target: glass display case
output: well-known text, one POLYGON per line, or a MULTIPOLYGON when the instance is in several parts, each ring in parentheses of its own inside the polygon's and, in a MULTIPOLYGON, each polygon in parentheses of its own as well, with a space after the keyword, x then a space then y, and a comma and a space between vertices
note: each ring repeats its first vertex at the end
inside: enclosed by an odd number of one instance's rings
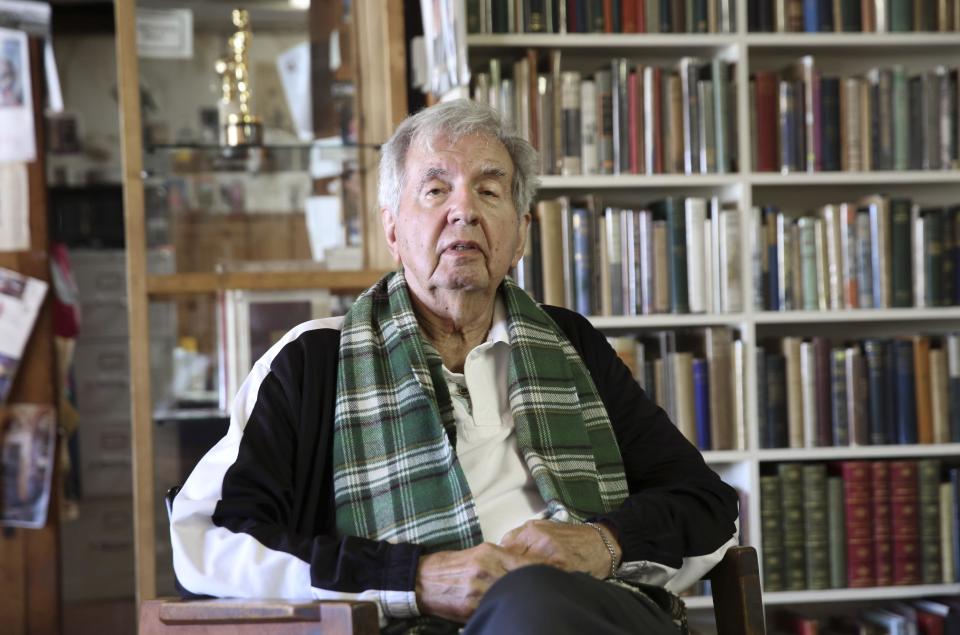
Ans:
POLYGON ((134 543, 138 599, 174 593, 164 496, 167 487, 180 484, 198 459, 225 432, 232 394, 257 357, 283 332, 303 320, 342 312, 352 297, 384 273, 371 265, 368 230, 374 209, 377 147, 406 111, 394 95, 406 95, 402 66, 394 62, 404 57, 402 3, 392 0, 360 6, 350 1, 253 1, 240 7, 228 2, 117 0, 118 84, 123 123, 125 230, 130 297, 129 323, 134 543), (158 326, 152 315, 172 315, 167 349, 146 346, 158 326), (166 269, 156 269, 146 254, 166 253, 166 269), (354 46, 360 33, 389 35, 364 37, 365 47, 354 46))

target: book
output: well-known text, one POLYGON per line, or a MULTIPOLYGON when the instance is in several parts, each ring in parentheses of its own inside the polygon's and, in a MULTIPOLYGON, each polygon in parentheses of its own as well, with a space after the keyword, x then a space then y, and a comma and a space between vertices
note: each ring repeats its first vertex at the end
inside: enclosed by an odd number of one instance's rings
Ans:
POLYGON ((764 591, 771 592, 785 590, 785 571, 783 537, 784 528, 780 479, 777 475, 760 475, 760 515, 763 540, 761 546, 761 557, 764 591))
POLYGON ((831 586, 829 551, 828 545, 827 496, 827 483, 826 466, 821 463, 809 463, 802 466, 803 525, 807 589, 825 589, 831 586))
POLYGON ((841 588, 846 586, 847 578, 846 555, 845 508, 843 481, 839 476, 828 476, 827 481, 827 501, 828 535, 827 540, 830 566, 829 587, 834 588, 841 588))
POLYGON ((765 448, 777 448, 788 447, 787 395, 785 394, 786 384, 786 357, 778 353, 767 353, 764 360, 766 405, 765 410, 765 427, 761 429, 761 445, 765 448))
POLYGON ((861 461, 840 461, 837 466, 843 481, 845 508, 845 525, 847 556, 847 586, 853 588, 874 586, 876 582, 873 525, 873 492, 869 462, 861 461))
POLYGON ((869 463, 873 500, 873 514, 872 518, 873 528, 874 568, 876 585, 881 586, 891 585, 893 578, 892 530, 891 508, 890 464, 886 461, 873 461, 869 463))
POLYGON ((939 584, 943 579, 940 528, 940 482, 941 460, 933 458, 917 460, 917 481, 918 527, 920 554, 920 581, 925 584, 939 584))
POLYGON ((932 401, 930 378, 930 340, 928 336, 914 335, 913 339, 914 384, 915 390, 915 422, 917 433, 916 442, 928 444, 933 442, 932 401))
POLYGON ((781 517, 783 537, 785 590, 802 590, 807 588, 807 575, 804 518, 803 487, 803 478, 802 465, 795 463, 780 463, 777 467, 781 490, 781 517))
POLYGON ((896 585, 915 584, 921 582, 918 504, 918 467, 916 461, 906 460, 890 461, 890 492, 893 574, 892 583, 896 585))

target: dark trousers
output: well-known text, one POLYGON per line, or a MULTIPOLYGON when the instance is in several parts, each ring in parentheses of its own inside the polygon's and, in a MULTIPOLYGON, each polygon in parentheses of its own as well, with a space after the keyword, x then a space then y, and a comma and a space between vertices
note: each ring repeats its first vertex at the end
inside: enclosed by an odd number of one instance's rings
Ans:
POLYGON ((477 610, 463 630, 463 635, 622 635, 631 634, 654 635, 678 635, 679 630, 666 613, 650 601, 618 586, 600 581, 585 574, 569 573, 544 565, 533 565, 512 571, 496 582, 483 598, 477 610))

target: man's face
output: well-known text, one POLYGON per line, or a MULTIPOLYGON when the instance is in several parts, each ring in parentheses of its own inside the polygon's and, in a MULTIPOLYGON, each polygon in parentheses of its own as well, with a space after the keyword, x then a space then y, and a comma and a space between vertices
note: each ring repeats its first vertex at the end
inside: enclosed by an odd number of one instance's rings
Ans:
POLYGON ((481 291, 495 289, 522 255, 530 214, 518 216, 513 203, 511 189, 514 170, 509 154, 500 142, 483 136, 469 136, 452 145, 444 139, 435 140, 431 151, 419 146, 411 146, 406 157, 406 174, 396 215, 383 209, 382 218, 388 244, 395 259, 403 264, 410 289, 421 298, 441 290, 481 291))

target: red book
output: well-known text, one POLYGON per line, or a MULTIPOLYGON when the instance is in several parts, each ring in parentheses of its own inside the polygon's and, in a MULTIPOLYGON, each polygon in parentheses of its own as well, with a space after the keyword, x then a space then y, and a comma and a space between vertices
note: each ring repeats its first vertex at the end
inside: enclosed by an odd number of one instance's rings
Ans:
POLYGON ((757 71, 754 75, 754 81, 756 120, 757 151, 756 168, 758 172, 778 171, 777 127, 778 121, 778 86, 777 73, 770 71, 757 71))
POLYGON ((872 475, 870 461, 842 461, 839 465, 844 487, 847 564, 847 582, 849 587, 858 588, 874 586, 876 582, 876 567, 874 541, 872 475))
POLYGON ((636 0, 622 0, 621 7, 621 17, 622 31, 625 33, 632 33, 636 32, 636 20, 637 4, 636 0))
POLYGON ((567 0, 567 19, 568 31, 569 33, 584 32, 584 25, 580 24, 585 18, 585 16, 577 16, 577 0, 567 0))
POLYGON ((883 586, 890 585, 893 579, 892 560, 892 534, 890 514, 890 496, 889 463, 885 461, 872 461, 871 466, 871 479, 873 491, 873 529, 875 560, 876 586, 883 586))
POLYGON ((613 0, 603 0, 602 5, 603 15, 604 33, 613 33, 613 0))
POLYGON ((892 584, 897 585, 916 584, 921 581, 920 568, 920 552, 918 512, 917 462, 910 460, 901 460, 889 462, 890 480, 890 507, 893 569, 892 584))
POLYGON ((926 612, 917 607, 917 624, 919 635, 944 635, 944 619, 942 616, 926 612))
MULTIPOLYGON (((645 0, 635 0, 636 6, 636 33, 647 33, 646 17, 645 0)), ((658 0, 650 0, 654 2, 658 0)))
POLYGON ((642 172, 641 168, 642 150, 641 146, 642 136, 642 126, 639 120, 643 105, 642 84, 642 67, 628 74, 628 127, 630 164, 629 169, 631 174, 638 174, 642 172))

